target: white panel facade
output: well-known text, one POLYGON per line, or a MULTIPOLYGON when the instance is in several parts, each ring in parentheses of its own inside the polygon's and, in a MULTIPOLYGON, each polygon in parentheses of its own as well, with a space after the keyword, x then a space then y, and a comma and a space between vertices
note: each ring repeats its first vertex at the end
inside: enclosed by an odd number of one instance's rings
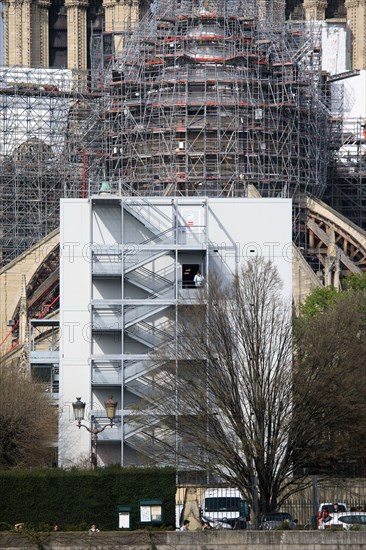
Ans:
POLYGON ((346 21, 331 21, 323 21, 319 23, 321 25, 322 49, 322 70, 327 72, 332 75, 342 73, 350 69, 351 67, 351 47, 350 32, 346 21))
POLYGON ((366 119, 366 70, 361 70, 359 75, 354 76, 345 80, 343 84, 344 88, 343 92, 344 98, 343 104, 344 108, 343 126, 344 144, 340 150, 340 159, 344 159, 345 164, 350 164, 351 161, 357 164, 359 155, 365 153, 366 119), (353 135, 353 139, 349 138, 353 135))
POLYGON ((89 363, 90 349, 90 316, 89 312, 90 294, 90 263, 88 259, 88 249, 90 241, 90 208, 87 200, 80 199, 76 200, 70 199, 62 201, 61 205, 60 284, 60 386, 59 390, 60 406, 59 449, 59 462, 65 466, 73 464, 74 449, 78 449, 78 456, 88 454, 90 449, 90 439, 86 431, 78 431, 71 422, 73 417, 72 404, 76 396, 82 395, 90 403, 91 380, 89 363))
POLYGON ((88 200, 62 200, 61 233, 61 321, 62 335, 60 397, 62 414, 60 422, 60 466, 79 465, 90 452, 90 436, 86 430, 78 430, 72 418, 71 404, 77 396, 87 403, 89 426, 94 418, 100 427, 108 422, 103 411, 104 402, 111 395, 117 402, 117 425, 100 433, 98 443, 98 460, 100 465, 112 463, 133 464, 147 463, 141 452, 141 434, 134 421, 134 411, 149 394, 157 365, 151 354, 168 339, 175 336, 177 305, 199 296, 192 279, 199 269, 206 278, 216 271, 229 280, 247 258, 259 256, 271 259, 277 266, 283 281, 285 295, 291 295, 291 200, 285 199, 139 198, 110 196, 95 196, 88 200), (73 338, 68 336, 69 324, 74 328, 73 338))
POLYGON ((345 81, 345 98, 344 109, 345 125, 347 126, 348 120, 357 119, 366 119, 366 70, 362 70, 359 75, 350 78, 345 81))

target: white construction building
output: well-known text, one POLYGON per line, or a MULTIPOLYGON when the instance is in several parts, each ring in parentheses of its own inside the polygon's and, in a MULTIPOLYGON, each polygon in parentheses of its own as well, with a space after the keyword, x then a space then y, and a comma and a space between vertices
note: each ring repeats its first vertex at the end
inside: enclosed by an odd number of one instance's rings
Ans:
POLYGON ((194 275, 200 270, 206 279, 214 271, 229 279, 247 258, 261 256, 273 260, 283 280, 285 294, 291 296, 291 199, 191 198, 99 196, 87 199, 66 199, 61 201, 61 259, 60 290, 61 294, 60 317, 61 334, 60 357, 60 394, 59 465, 63 467, 78 465, 90 455, 91 438, 87 430, 78 430, 73 417, 72 404, 78 396, 87 404, 87 425, 91 427, 94 420, 100 428, 108 422, 104 410, 104 403, 111 395, 117 402, 117 425, 104 430, 98 437, 98 465, 117 464, 145 464, 148 457, 139 454, 140 434, 133 420, 139 405, 151 389, 151 376, 156 366, 149 352, 155 350, 168 338, 176 337, 178 305, 195 302, 200 291, 193 284, 194 275))

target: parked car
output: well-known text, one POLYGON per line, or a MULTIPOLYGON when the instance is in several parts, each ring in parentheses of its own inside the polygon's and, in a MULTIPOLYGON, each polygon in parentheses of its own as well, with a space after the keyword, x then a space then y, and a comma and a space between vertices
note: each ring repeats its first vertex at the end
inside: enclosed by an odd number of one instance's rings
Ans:
POLYGON ((327 502, 329 503, 321 503, 318 510, 318 529, 324 529, 332 527, 332 523, 329 523, 330 521, 333 522, 337 520, 336 514, 347 512, 347 505, 344 503, 339 503, 335 502, 333 503, 327 502), (331 513, 333 518, 332 520, 328 519, 331 513))
POLYGON ((260 529, 265 530, 288 529, 296 529, 298 521, 297 519, 293 519, 290 513, 286 512, 271 512, 264 515, 260 525, 260 529))
POLYGON ((338 529, 350 530, 355 529, 366 529, 366 512, 342 512, 338 513, 330 514, 325 522, 325 529, 329 528, 338 529))

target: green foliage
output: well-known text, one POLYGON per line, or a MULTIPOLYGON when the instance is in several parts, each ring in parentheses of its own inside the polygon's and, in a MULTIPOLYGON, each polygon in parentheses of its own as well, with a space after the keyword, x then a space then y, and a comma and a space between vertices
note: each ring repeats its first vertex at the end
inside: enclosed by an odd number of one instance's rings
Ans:
POLYGON ((297 419, 297 429, 307 436, 308 444, 302 448, 303 462, 312 472, 342 475, 350 467, 364 476, 364 459, 366 451, 366 445, 364 441, 366 410, 366 387, 365 368, 366 342, 366 292, 347 291, 341 292, 323 310, 321 314, 303 316, 295 320, 293 333, 294 353, 293 375, 295 391, 293 397, 294 407, 301 412, 301 417, 297 419))
POLYGON ((284 521, 275 529, 280 530, 290 530, 290 525, 288 521, 284 521))
MULTIPOLYGON (((300 314, 304 317, 312 317, 327 310, 332 305, 336 302, 343 293, 338 291, 333 287, 323 287, 321 288, 316 288, 306 299, 300 307, 300 314)), ((350 273, 345 276, 342 281, 342 286, 344 291, 362 292, 366 291, 366 273, 357 274, 355 273, 350 273)))
POLYGON ((344 277, 342 281, 343 288, 346 290, 351 290, 359 292, 361 291, 365 291, 366 289, 366 273, 357 274, 353 273, 351 273, 344 277))
POLYGON ((308 296, 304 302, 300 307, 301 316, 310 317, 314 316, 325 311, 328 307, 336 301, 339 295, 338 291, 333 287, 326 287, 322 288, 317 288, 308 296))
POLYGON ((46 529, 57 522, 61 530, 86 530, 93 522, 102 530, 118 530, 117 505, 131 505, 131 529, 138 529, 138 500, 160 498, 163 502, 163 510, 165 525, 175 526, 175 470, 171 468, 125 468, 114 466, 93 471, 77 470, 0 470, 0 493, 2 497, 1 520, 11 526, 18 522, 24 522, 28 528, 46 529))

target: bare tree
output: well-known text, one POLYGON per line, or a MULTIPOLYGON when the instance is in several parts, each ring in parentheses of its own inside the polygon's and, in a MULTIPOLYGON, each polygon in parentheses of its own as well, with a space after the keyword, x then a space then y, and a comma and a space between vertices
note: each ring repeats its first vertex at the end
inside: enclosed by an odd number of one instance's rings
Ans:
POLYGON ((146 434, 178 453, 180 463, 209 470, 240 489, 250 497, 254 494, 253 480, 257 478, 261 510, 275 509, 289 492, 294 466, 293 411, 292 345, 291 305, 283 293, 281 280, 276 268, 268 261, 259 259, 248 262, 226 287, 218 278, 210 278, 198 301, 179 306, 178 337, 174 344, 168 345, 160 357, 163 364, 162 370, 154 378, 154 426, 146 434), (173 434, 177 435, 177 444, 173 439, 173 434))
POLYGON ((178 306, 177 338, 167 342, 159 355, 162 368, 151 375, 151 385, 154 389, 148 400, 148 414, 143 416, 145 427, 143 431, 150 443, 145 454, 167 461, 175 459, 180 468, 197 468, 214 473, 252 499, 256 490, 252 480, 257 480, 260 511, 276 510, 290 496, 309 484, 309 473, 335 474, 333 466, 341 461, 364 456, 363 434, 365 428, 366 396, 366 373, 364 363, 366 348, 366 294, 349 293, 319 315, 297 320, 293 334, 290 304, 284 295, 279 274, 271 263, 260 259, 248 262, 226 287, 218 278, 210 278, 205 288, 198 290, 200 299, 178 306))
POLYGON ((56 407, 52 404, 51 399, 44 386, 33 381, 27 376, 16 368, 1 366, 0 371, 0 467, 25 467, 44 466, 50 459, 50 445, 56 437, 57 417, 56 407))

